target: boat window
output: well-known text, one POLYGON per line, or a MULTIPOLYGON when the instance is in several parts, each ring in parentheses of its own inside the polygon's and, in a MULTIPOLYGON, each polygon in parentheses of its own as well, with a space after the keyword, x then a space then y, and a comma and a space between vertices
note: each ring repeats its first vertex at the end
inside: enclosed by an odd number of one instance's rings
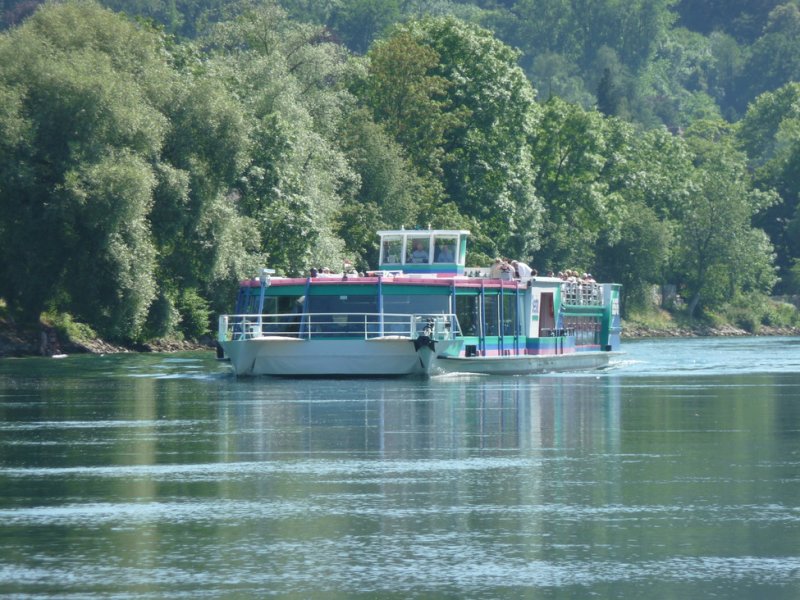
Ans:
POLYGON ((378 330, 379 317, 376 296, 368 295, 331 295, 317 296, 310 296, 307 309, 309 313, 305 325, 310 331, 312 336, 331 336, 362 337, 376 334, 378 330))
POLYGON ((456 313, 463 336, 479 336, 479 319, 478 312, 479 302, 479 296, 456 296, 456 313))
POLYGON ((516 296, 511 294, 504 294, 503 299, 503 335, 507 336, 511 336, 515 335, 516 324, 517 320, 516 300, 516 296))
MULTIPOLYGON (((305 296, 268 296, 264 298, 263 315, 265 315, 261 331, 265 334, 273 334, 298 333, 304 306, 305 296), (291 316, 274 317, 271 315, 289 315, 291 316)), ((257 313, 258 297, 255 297, 256 305, 252 312, 257 313)))
POLYGON ((382 255, 380 260, 381 264, 400 264, 403 253, 402 242, 402 236, 388 236, 383 238, 383 242, 381 251, 382 255))
MULTIPOLYGON (((288 314, 299 313, 303 311, 304 296, 266 296, 264 299, 263 310, 263 314, 288 314)), ((258 313, 259 296, 253 296, 251 304, 252 306, 252 313, 258 313)))
POLYGON ((376 296, 368 295, 326 295, 324 296, 311 296, 309 301, 308 312, 321 313, 378 313, 376 296))
POLYGON ((498 336, 499 327, 498 329, 499 314, 498 308, 499 302, 499 297, 495 295, 486 295, 484 304, 485 316, 485 336, 498 336))
POLYGON ((453 236, 437 236, 435 240, 434 257, 434 262, 439 263, 457 263, 457 237, 453 236))
POLYGON ((237 311, 242 314, 254 314, 258 311, 259 297, 254 294, 249 294, 244 297, 243 305, 242 303, 237 311))
POLYGON ((432 314, 446 314, 450 312, 449 307, 449 296, 445 295, 404 295, 385 295, 383 299, 383 308, 385 313, 393 314, 415 314, 419 315, 432 314))
POLYGON ((421 263, 426 264, 429 262, 430 252, 430 240, 429 236, 420 236, 408 235, 406 263, 421 263))

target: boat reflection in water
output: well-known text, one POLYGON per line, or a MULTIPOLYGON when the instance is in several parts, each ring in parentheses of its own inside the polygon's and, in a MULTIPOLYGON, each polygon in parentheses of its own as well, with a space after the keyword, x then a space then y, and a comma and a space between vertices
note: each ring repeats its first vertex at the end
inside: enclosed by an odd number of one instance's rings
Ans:
POLYGON ((409 380, 374 380, 364 381, 336 380, 298 383, 274 380, 267 386, 248 385, 242 391, 249 397, 221 405, 236 443, 227 445, 228 458, 267 458, 271 453, 290 454, 366 453, 366 457, 410 458, 470 456, 484 450, 540 449, 565 448, 598 451, 617 451, 619 444, 620 421, 619 392, 615 377, 553 375, 549 376, 503 378, 472 376, 448 376, 427 381, 409 380), (336 398, 341 395, 330 389, 339 387, 357 399, 336 398))

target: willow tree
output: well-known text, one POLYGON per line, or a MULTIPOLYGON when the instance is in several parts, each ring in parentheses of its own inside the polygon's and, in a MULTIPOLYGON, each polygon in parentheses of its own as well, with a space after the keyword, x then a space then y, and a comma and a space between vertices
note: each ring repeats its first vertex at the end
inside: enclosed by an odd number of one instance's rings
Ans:
POLYGON ((217 25, 204 41, 210 53, 209 68, 225 79, 232 94, 241 99, 251 130, 252 147, 238 187, 240 211, 257 223, 263 250, 272 266, 290 273, 303 273, 312 265, 338 265, 344 257, 344 245, 337 235, 337 218, 342 207, 343 196, 355 187, 355 175, 337 141, 343 116, 352 103, 343 83, 349 68, 346 51, 330 41, 320 27, 293 23, 275 2, 256 3, 244 2, 232 6, 233 14, 217 25))
POLYGON ((156 178, 149 162, 157 155, 167 127, 166 119, 153 107, 133 73, 159 68, 156 40, 113 13, 88 2, 74 2, 59 6, 47 5, 17 29, 0 37, 0 94, 13 99, 0 116, 2 155, 0 162, 0 254, 0 294, 29 320, 37 319, 44 307, 56 302, 116 336, 134 335, 141 329, 155 293, 154 249, 147 220, 156 178))
MULTIPOLYGON (((252 250, 252 231, 239 216, 230 193, 247 153, 248 135, 240 109, 217 81, 177 71, 162 36, 90 1, 80 0, 45 6, 20 27, 0 37, 0 96, 8 100, 0 114, 0 254, 0 294, 28 320, 35 320, 45 307, 68 311, 112 338, 141 338, 153 301, 172 318, 149 329, 152 333, 171 333, 180 320, 191 321, 198 305, 204 318, 206 298, 220 282, 235 279, 252 250)), ((208 323, 194 323, 193 331, 208 329, 208 323)))

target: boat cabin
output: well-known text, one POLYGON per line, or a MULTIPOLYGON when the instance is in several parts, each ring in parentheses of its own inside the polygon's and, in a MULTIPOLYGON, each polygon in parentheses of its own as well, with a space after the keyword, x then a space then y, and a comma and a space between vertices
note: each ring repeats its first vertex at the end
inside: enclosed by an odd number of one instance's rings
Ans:
POLYGON ((484 267, 465 271, 467 230, 380 230, 379 269, 364 276, 350 273, 324 274, 302 277, 272 277, 266 270, 261 277, 241 283, 235 315, 226 316, 220 325, 220 340, 259 339, 272 336, 308 341, 415 339, 431 322, 454 343, 436 350, 443 356, 482 357, 541 356, 616 350, 620 344, 619 285, 589 281, 565 281, 555 277, 499 278, 484 267))

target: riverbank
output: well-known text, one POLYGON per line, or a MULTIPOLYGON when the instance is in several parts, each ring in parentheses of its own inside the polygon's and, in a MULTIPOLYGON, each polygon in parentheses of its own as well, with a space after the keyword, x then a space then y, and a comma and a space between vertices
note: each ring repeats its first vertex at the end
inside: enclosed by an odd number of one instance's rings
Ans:
POLYGON ((665 338, 721 337, 752 336, 800 336, 800 327, 777 327, 763 326, 755 333, 730 325, 725 325, 717 327, 701 324, 690 327, 683 326, 661 327, 654 327, 633 323, 624 323, 622 339, 665 338))
POLYGON ((114 344, 99 338, 73 339, 51 326, 43 324, 39 326, 21 326, 7 319, 0 318, 0 357, 49 356, 64 354, 78 354, 82 353, 103 354, 133 352, 172 352, 196 350, 211 350, 214 346, 214 340, 209 336, 199 340, 157 339, 146 342, 127 345, 114 344))
MULTIPOLYGON (((99 338, 76 340, 70 339, 52 327, 45 325, 38 327, 21 327, 0 317, 0 357, 47 356, 84 353, 103 354, 133 352, 174 352, 198 350, 212 350, 215 344, 213 338, 207 336, 199 340, 162 339, 128 345, 113 344, 99 338)), ((655 326, 634 322, 624 322, 622 339, 717 337, 752 336, 800 336, 800 327, 776 327, 762 326, 757 334, 729 325, 715 327, 704 324, 696 324, 690 327, 667 323, 655 326)))
POLYGON ((775 299, 761 305, 761 311, 739 309, 735 307, 692 321, 682 312, 672 312, 658 308, 632 313, 622 320, 623 338, 631 339, 646 338, 679 338, 757 336, 800 336, 800 320, 795 298, 792 303, 775 299))

